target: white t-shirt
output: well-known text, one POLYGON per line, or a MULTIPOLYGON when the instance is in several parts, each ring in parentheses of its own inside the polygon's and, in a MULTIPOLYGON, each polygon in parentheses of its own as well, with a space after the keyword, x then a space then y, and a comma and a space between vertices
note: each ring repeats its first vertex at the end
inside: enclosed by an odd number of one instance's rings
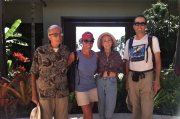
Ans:
POLYGON ((59 48, 53 48, 54 51, 57 52, 59 48))
MULTIPOLYGON (((147 55, 146 49, 148 42, 148 35, 145 35, 142 39, 138 40, 134 39, 133 42, 131 50, 129 52, 129 38, 126 43, 124 55, 123 59, 130 60, 130 66, 129 66, 131 70, 136 71, 144 71, 149 70, 153 68, 152 55, 152 53, 149 45, 148 50, 148 60, 146 63, 146 57, 147 59, 146 55, 147 55)), ((158 41, 157 37, 153 36, 152 39, 152 48, 154 53, 159 52, 160 52, 159 42, 158 41)))

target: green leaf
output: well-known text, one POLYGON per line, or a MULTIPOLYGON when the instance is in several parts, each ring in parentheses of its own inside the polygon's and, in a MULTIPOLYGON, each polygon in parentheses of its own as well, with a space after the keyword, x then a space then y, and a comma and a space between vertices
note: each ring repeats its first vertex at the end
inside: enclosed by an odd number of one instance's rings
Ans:
POLYGON ((12 65, 12 60, 8 60, 7 63, 8 67, 8 71, 11 69, 12 65))
POLYGON ((22 22, 19 18, 18 20, 16 20, 9 30, 5 33, 5 39, 10 38, 8 37, 13 36, 14 33, 18 27, 21 23, 22 22))
POLYGON ((154 11, 157 15, 160 11, 160 7, 161 8, 160 4, 155 4, 153 5, 154 11))

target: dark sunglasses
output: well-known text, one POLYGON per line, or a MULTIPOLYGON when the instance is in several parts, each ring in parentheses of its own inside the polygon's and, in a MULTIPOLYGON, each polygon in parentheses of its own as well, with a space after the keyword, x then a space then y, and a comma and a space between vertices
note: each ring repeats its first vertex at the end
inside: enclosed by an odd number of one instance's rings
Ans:
POLYGON ((52 33, 54 34, 49 34, 49 36, 53 35, 55 37, 61 36, 62 38, 63 34, 64 33, 52 33))
POLYGON ((135 22, 134 25, 137 26, 142 25, 140 26, 144 26, 148 23, 144 22, 135 22))
POLYGON ((88 42, 93 44, 94 42, 94 40, 82 40, 83 42, 88 43, 88 42))

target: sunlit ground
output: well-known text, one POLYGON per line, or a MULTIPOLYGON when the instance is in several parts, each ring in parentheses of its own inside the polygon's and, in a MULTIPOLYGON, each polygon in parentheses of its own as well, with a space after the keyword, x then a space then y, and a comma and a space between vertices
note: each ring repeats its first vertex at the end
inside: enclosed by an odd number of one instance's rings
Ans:
MULTIPOLYGON (((114 119, 132 119, 132 114, 130 113, 115 113, 114 115, 114 119)), ((174 116, 160 115, 153 115, 153 119, 180 119, 180 116, 174 116)), ((83 119, 83 114, 70 114, 69 117, 69 119, 83 119)), ((99 118, 98 114, 93 114, 93 119, 99 119, 99 118)))

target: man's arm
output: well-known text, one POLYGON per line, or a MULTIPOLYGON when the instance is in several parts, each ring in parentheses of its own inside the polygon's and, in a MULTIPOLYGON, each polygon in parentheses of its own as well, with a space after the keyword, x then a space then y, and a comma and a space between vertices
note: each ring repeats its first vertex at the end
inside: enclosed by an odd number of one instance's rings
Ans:
POLYGON ((160 80, 161 66, 161 61, 160 52, 156 52, 154 56, 155 56, 155 60, 156 70, 155 68, 156 74, 154 84, 154 92, 156 95, 158 91, 161 87, 160 84, 160 80))
POLYGON ((39 97, 37 92, 36 81, 37 76, 35 74, 31 74, 31 79, 32 93, 32 101, 37 105, 39 101, 39 97))
POLYGON ((129 62, 130 64, 129 60, 127 60, 125 61, 126 67, 125 65, 126 73, 126 90, 128 90, 129 89, 128 80, 129 67, 129 62))

